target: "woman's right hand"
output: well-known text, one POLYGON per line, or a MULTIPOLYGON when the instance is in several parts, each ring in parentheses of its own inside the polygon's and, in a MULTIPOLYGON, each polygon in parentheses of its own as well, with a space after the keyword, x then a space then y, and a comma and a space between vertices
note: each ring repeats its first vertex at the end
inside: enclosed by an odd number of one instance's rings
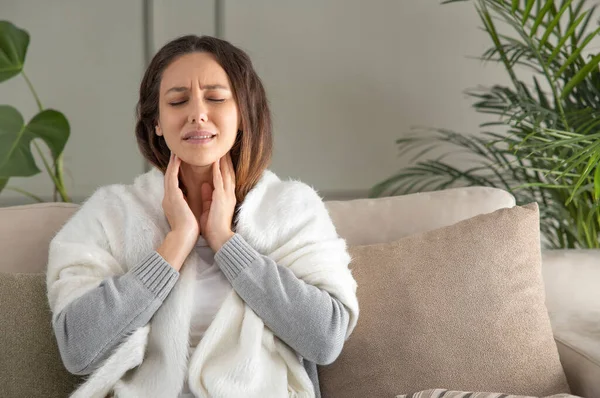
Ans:
POLYGON ((176 155, 172 154, 171 155, 164 178, 164 195, 162 203, 162 207, 165 215, 170 225, 171 229, 160 248, 156 251, 177 270, 179 270, 185 259, 189 254, 198 240, 200 232, 199 224, 179 186, 179 172, 181 161, 176 155))

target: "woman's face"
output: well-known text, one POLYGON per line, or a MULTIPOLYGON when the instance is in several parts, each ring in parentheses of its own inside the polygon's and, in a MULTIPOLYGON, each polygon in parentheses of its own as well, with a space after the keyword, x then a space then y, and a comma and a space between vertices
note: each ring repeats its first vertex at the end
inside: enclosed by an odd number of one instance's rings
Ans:
POLYGON ((159 103, 159 118, 156 133, 163 136, 168 146, 183 162, 193 166, 209 166, 227 153, 233 146, 240 124, 238 109, 227 74, 210 53, 197 52, 184 55, 176 59, 164 70, 160 86, 159 103), (214 136, 208 140, 201 137, 208 135, 214 136))

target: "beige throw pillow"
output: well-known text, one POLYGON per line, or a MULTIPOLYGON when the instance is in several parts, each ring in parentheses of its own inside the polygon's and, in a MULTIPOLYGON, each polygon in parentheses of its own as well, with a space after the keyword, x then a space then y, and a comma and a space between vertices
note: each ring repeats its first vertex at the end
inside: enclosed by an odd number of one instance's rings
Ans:
POLYGON ((544 289, 542 280, 538 206, 532 205, 514 207, 475 217, 444 228, 406 237, 391 243, 350 247, 352 273, 358 284, 358 296, 361 312, 358 323, 337 361, 331 365, 318 368, 323 398, 388 397, 435 388, 463 391, 502 391, 507 394, 541 396, 570 392, 560 363, 544 301, 544 289))

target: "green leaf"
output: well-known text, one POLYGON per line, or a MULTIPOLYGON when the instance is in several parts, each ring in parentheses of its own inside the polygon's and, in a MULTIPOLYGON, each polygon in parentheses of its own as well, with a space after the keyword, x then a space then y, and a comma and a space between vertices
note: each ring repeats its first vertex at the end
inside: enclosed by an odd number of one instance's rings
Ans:
POLYGON ((31 141, 37 138, 41 139, 48 145, 55 159, 61 154, 69 136, 69 126, 65 117, 59 112, 52 110, 45 110, 36 115, 26 127, 24 123, 23 118, 15 108, 3 104, 0 108, 0 178, 7 178, 15 176, 20 176, 24 177, 34 175, 40 172, 35 162, 31 149, 31 141))
POLYGON ((40 172, 35 163, 28 146, 31 139, 27 140, 26 138, 24 122, 22 115, 14 108, 3 104, 0 108, 0 178, 5 178, 13 176, 28 176, 36 174, 40 172), (27 145, 25 153, 22 152, 24 141, 27 145))
POLYGON ((598 162, 598 155, 594 156, 591 156, 581 176, 578 180, 575 185, 572 189, 572 193, 567 201, 567 204, 573 200, 578 194, 579 189, 584 182, 585 182, 586 178, 590 173, 593 168, 598 162))
POLYGON ((441 3, 442 5, 452 3, 461 2, 465 2, 470 1, 472 0, 446 0, 441 3))
MULTIPOLYGON (((557 10, 556 5, 557 4, 553 3, 551 8, 550 13, 553 17, 554 16, 558 15, 558 11, 557 10)), ((557 30, 560 35, 561 29, 561 25, 559 24, 557 25, 556 26, 557 30)), ((561 7, 562 9, 562 6, 561 7)))
MULTIPOLYGON (((575 18, 579 15, 584 4, 586 0, 580 0, 574 10, 570 5, 570 15, 569 26, 573 23, 574 18, 575 18)), ((587 24, 588 24, 591 17, 594 11, 595 6, 585 12, 587 15, 584 23, 582 26, 582 32, 585 32, 587 24)), ((578 39, 578 35, 575 35, 572 40, 572 48, 576 47, 578 39)))
POLYGON ((597 68, 600 61, 600 54, 596 54, 589 63, 584 66, 565 86, 561 94, 561 98, 563 99, 568 96, 568 95, 574 87, 582 81, 592 72, 594 68, 597 68))
POLYGON ((51 150, 54 159, 57 159, 62 153, 70 134, 70 126, 65 116, 60 112, 55 110, 47 109, 37 114, 28 124, 26 130, 34 136, 43 139, 51 150))
POLYGON ((527 3, 525 10, 523 14, 521 23, 524 27, 530 15, 532 9, 535 4, 536 0, 528 0, 527 3))
POLYGON ((540 104, 543 108, 549 108, 549 103, 547 99, 545 94, 541 88, 538 81, 536 77, 534 75, 534 82, 535 86, 538 96, 540 104))
POLYGON ((543 8, 541 9, 536 18, 533 26, 531 30, 530 37, 534 37, 536 35, 537 31, 538 28, 543 21, 544 18, 547 12, 549 11, 552 4, 554 0, 547 0, 543 8))
POLYGON ((2 192, 2 191, 6 185, 9 179, 7 178, 0 178, 0 192, 2 192))
POLYGON ((544 47, 550 35, 553 31, 555 27, 559 26, 560 27, 559 23, 561 18, 564 13, 568 8, 571 3, 571 0, 567 0, 563 5, 559 11, 554 18, 547 27, 545 32, 540 41, 539 46, 540 51, 544 47))
MULTIPOLYGON (((577 41, 584 35, 586 31, 592 16, 594 12, 597 7, 597 5, 593 5, 588 11, 587 9, 587 16, 582 26, 581 27, 580 32, 577 36, 576 41, 577 41)), ((583 1, 582 0, 582 4, 580 4, 578 9, 583 5, 583 1)))
POLYGON ((595 199, 596 201, 600 201, 600 164, 596 164, 596 168, 594 176, 594 191, 595 199))
POLYGON ((22 71, 29 42, 29 34, 24 30, 18 28, 8 21, 0 21, 0 82, 7 80, 17 75, 22 71))
POLYGON ((511 14, 512 12, 513 14, 517 11, 519 4, 519 0, 512 0, 511 14))
POLYGON ((593 32, 587 36, 583 43, 574 51, 564 63, 562 67, 555 73, 553 77, 554 81, 558 81, 567 68, 579 57, 582 51, 600 32, 600 27, 593 32))
POLYGON ((546 65, 549 66, 551 65, 555 58, 559 53, 561 49, 567 40, 574 34, 577 27, 582 21, 585 18, 586 14, 584 13, 570 26, 568 30, 565 34, 560 40, 557 44, 554 50, 546 62, 546 65))
POLYGON ((495 26, 491 15, 485 5, 485 2, 481 1, 480 6, 477 10, 481 20, 484 25, 485 29, 489 35, 493 42, 510 76, 512 81, 515 82, 517 78, 512 68, 509 63, 508 59, 504 50, 495 26))

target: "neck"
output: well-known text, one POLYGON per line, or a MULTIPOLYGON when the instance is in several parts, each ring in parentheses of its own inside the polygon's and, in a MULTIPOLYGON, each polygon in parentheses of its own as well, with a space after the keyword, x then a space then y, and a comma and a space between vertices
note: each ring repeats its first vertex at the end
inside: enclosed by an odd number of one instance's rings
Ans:
POLYGON ((187 192, 187 200, 190 207, 198 219, 202 211, 201 187, 203 183, 209 183, 212 189, 213 187, 214 189, 212 171, 212 164, 205 166, 193 166, 182 162, 180 172, 181 180, 187 192))

